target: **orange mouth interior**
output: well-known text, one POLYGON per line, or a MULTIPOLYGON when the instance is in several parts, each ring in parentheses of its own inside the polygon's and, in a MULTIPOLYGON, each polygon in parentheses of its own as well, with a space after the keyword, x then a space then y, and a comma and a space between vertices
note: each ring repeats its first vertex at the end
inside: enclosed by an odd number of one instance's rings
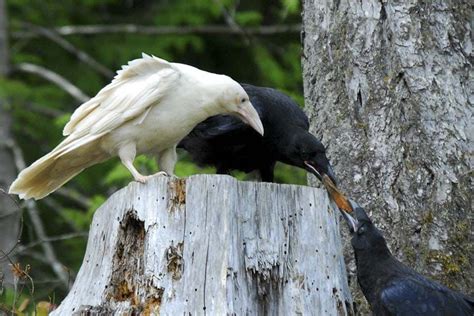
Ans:
POLYGON ((340 209, 350 213, 351 212, 353 211, 351 206, 347 198, 335 185, 327 175, 322 176, 322 181, 327 190, 328 190, 329 194, 336 204, 340 209))

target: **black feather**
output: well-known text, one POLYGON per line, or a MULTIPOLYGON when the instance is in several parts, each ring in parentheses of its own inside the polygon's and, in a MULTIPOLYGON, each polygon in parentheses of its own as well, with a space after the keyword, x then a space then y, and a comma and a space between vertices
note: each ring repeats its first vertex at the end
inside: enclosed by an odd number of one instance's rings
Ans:
POLYGON ((417 315, 474 315, 474 303, 472 299, 461 293, 456 292, 442 285, 423 276, 394 258, 387 246, 386 242, 380 231, 376 228, 362 208, 353 203, 356 217, 358 221, 357 230, 352 233, 352 243, 356 259, 358 282, 375 315, 404 315, 408 316, 417 315))
POLYGON ((238 170, 246 172, 259 171, 263 181, 273 181, 273 172, 275 164, 278 161, 304 168, 304 155, 318 155, 319 161, 323 170, 331 167, 325 155, 325 148, 315 137, 308 132, 309 126, 308 118, 297 104, 288 96, 272 88, 258 87, 247 84, 242 84, 261 119, 265 130, 263 137, 239 119, 229 115, 220 115, 209 118, 195 127, 189 135, 182 140, 178 147, 183 148, 190 153, 192 160, 202 166, 208 165, 216 167, 218 173, 228 173, 233 170, 238 170))

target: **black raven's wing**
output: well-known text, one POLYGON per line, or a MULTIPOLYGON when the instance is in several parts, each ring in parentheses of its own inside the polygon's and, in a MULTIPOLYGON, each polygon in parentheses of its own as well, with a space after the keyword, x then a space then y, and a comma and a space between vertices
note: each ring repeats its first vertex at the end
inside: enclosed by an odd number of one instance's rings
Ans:
POLYGON ((216 167, 219 172, 227 172, 234 169, 246 171, 256 169, 252 162, 256 160, 254 155, 259 155, 255 148, 262 147, 257 145, 262 142, 262 137, 249 126, 238 119, 231 116, 223 115, 211 117, 199 124, 179 143, 178 147, 186 150, 191 156, 193 161, 202 166, 210 165, 216 167))
POLYGON ((437 283, 418 275, 414 275, 392 281, 380 293, 380 302, 374 308, 375 314, 388 315, 431 315, 473 315, 474 311, 473 306, 463 295, 455 292, 437 283))
POLYGON ((241 83, 242 86, 249 96, 252 103, 263 120, 262 116, 269 116, 268 121, 277 122, 282 125, 290 124, 296 126, 305 130, 309 130, 309 121, 307 116, 297 103, 289 96, 273 88, 253 86, 249 84, 241 83))
POLYGON ((234 133, 243 129, 251 129, 251 127, 244 123, 240 119, 227 115, 218 115, 209 118, 197 125, 192 131, 187 138, 194 137, 198 137, 204 139, 208 139, 220 136, 234 133))
MULTIPOLYGON (((231 137, 235 134, 246 134, 253 130, 250 126, 244 123, 241 119, 228 115, 217 115, 207 119, 196 126, 187 137, 188 138, 212 139, 217 137, 226 138, 231 137)), ((256 110, 260 118, 263 122, 265 116, 264 109, 265 104, 260 99, 258 95, 252 89, 252 93, 248 93, 252 104, 256 110)))
MULTIPOLYGON (((234 145, 241 141, 245 141, 245 137, 249 135, 260 138, 261 136, 257 133, 248 125, 241 120, 233 116, 227 115, 217 115, 212 117, 211 117, 200 123, 186 136, 180 144, 179 147, 187 149, 191 146, 195 147, 193 143, 198 142, 202 146, 204 142, 212 142, 213 147, 214 146, 221 142, 234 145)), ((250 99, 260 118, 263 122, 265 117, 264 110, 264 105, 258 98, 249 93, 250 99)))
MULTIPOLYGON (((207 165, 215 166, 219 172, 227 172, 231 170, 240 170, 246 172, 254 170, 264 171, 263 167, 271 166, 272 170, 280 148, 275 145, 275 139, 281 142, 284 137, 292 137, 295 130, 302 129, 308 130, 309 126, 308 120, 305 114, 291 98, 280 92, 271 88, 258 87, 246 84, 242 84, 261 120, 266 133, 263 137, 250 127, 239 119, 228 115, 220 115, 209 118, 196 126, 180 143, 178 147, 183 148, 189 153, 193 161, 202 166, 207 165)), ((268 167, 265 173, 270 174, 268 167)), ((271 179, 269 175, 266 180, 271 179)))
MULTIPOLYGON (((306 115, 294 100, 285 94, 271 88, 259 87, 242 83, 242 86, 248 94, 251 102, 264 125, 265 129, 270 132, 278 127, 284 127, 288 128, 288 125, 294 125, 307 130, 309 129, 309 122, 306 115)), ((211 139, 221 138, 229 140, 234 136, 239 136, 239 140, 246 141, 242 136, 254 135, 259 138, 252 128, 241 120, 235 117, 228 115, 218 115, 209 118, 196 126, 185 140, 187 143, 190 138, 211 139)))

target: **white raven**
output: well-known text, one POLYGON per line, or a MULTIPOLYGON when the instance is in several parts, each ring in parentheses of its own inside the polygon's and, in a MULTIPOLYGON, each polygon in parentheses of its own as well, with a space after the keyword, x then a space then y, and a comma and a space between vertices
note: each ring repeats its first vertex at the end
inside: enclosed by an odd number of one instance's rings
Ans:
POLYGON ((20 198, 42 198, 57 189, 84 169, 118 155, 124 165, 131 173, 136 181, 145 182, 147 177, 139 173, 133 165, 136 155, 146 153, 158 156, 158 162, 163 174, 173 175, 176 159, 176 144, 200 122, 211 116, 219 114, 229 114, 237 116, 255 129, 259 134, 263 134, 263 127, 258 115, 243 88, 228 76, 206 72, 188 65, 168 62, 159 58, 143 54, 142 58, 131 61, 118 72, 112 82, 99 91, 97 95, 77 109, 64 129, 63 134, 67 137, 58 146, 20 173, 10 188, 10 193, 19 194, 20 198))

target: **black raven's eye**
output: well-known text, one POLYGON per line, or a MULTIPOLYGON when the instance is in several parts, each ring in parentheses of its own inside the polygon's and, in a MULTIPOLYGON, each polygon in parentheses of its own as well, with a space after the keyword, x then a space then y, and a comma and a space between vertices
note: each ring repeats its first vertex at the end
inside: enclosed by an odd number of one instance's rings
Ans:
POLYGON ((365 225, 363 225, 359 227, 357 231, 358 234, 362 234, 366 232, 366 228, 367 229, 365 225))

